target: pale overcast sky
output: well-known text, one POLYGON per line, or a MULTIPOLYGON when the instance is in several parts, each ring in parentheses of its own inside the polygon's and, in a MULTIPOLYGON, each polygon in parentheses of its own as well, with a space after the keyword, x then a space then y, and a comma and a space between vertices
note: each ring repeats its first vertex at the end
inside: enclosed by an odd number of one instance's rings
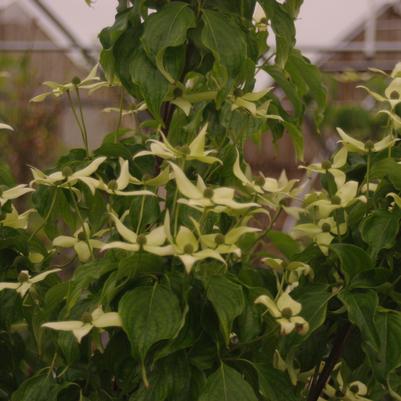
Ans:
MULTIPOLYGON (((385 0, 304 0, 297 24, 297 40, 300 45, 329 45, 336 41, 363 18, 371 7, 377 7, 389 1, 385 0)), ((85 45, 93 44, 100 29, 112 23, 114 19, 114 12, 117 1, 111 0, 96 0, 91 8, 87 7, 84 0, 44 0, 78 35, 85 45)))
MULTIPOLYGON (((395 0, 304 0, 297 23, 297 42, 300 47, 305 45, 328 46, 333 45, 363 20, 369 10, 379 7, 384 4, 395 0)), ((91 8, 86 5, 84 0, 41 0, 76 34, 84 46, 91 46, 97 43, 97 34, 104 27, 113 23, 117 1, 113 0, 96 0, 91 8)), ((15 1, 20 3, 33 10, 32 0, 0 0, 0 7, 15 1)))

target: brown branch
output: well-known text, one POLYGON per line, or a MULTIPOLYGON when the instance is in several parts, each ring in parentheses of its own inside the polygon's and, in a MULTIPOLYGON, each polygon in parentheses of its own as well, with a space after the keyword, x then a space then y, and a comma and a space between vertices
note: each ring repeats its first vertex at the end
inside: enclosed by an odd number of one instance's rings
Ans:
POLYGON ((350 323, 347 323, 339 330, 335 338, 333 343, 333 347, 326 361, 323 369, 316 383, 313 384, 310 390, 307 401, 317 401, 321 394, 336 364, 340 358, 342 353, 344 349, 345 344, 350 334, 352 327, 350 323))

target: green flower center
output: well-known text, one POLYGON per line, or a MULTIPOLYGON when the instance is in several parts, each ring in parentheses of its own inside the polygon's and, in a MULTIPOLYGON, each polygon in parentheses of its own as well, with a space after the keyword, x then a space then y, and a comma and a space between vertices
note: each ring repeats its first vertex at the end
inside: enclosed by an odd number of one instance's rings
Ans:
POLYGON ((374 142, 371 140, 367 140, 369 141, 366 141, 365 145, 365 149, 368 151, 372 151, 374 148, 374 142))
POLYGON ((85 232, 83 231, 79 233, 77 237, 79 241, 86 241, 87 238, 85 232))
POLYGON ((187 254, 191 254, 194 252, 194 248, 193 245, 189 244, 186 244, 184 247, 184 253, 187 254))
POLYGON ((210 199, 213 197, 214 193, 213 189, 209 188, 208 188, 204 190, 203 195, 205 198, 210 199))
POLYGON ((390 95, 390 98, 394 100, 396 100, 400 98, 400 94, 396 91, 392 91, 390 95))
POLYGON ((234 90, 234 95, 235 97, 239 97, 242 96, 243 92, 241 89, 237 88, 234 90))
POLYGON ((77 76, 74 76, 71 82, 72 82, 73 85, 77 86, 81 83, 81 79, 77 76))
POLYGON ((340 205, 341 203, 341 198, 338 196, 333 196, 331 200, 332 203, 336 205, 340 205))
POLYGON ((71 167, 67 166, 63 167, 62 171, 62 175, 66 178, 70 177, 73 173, 73 171, 71 167))
POLYGON ((287 307, 285 308, 281 311, 282 316, 287 319, 291 318, 293 314, 292 310, 290 309, 292 308, 287 307))
POLYGON ((359 391, 359 387, 355 384, 354 384, 350 386, 349 389, 352 393, 358 393, 359 391))
POLYGON ((302 323, 296 323, 295 326, 294 330, 296 330, 294 331, 298 333, 302 332, 303 328, 304 330, 304 324, 302 323))
POLYGON ((177 87, 176 89, 175 87, 173 94, 175 98, 180 97, 181 97, 183 93, 182 89, 177 87))
POLYGON ((80 320, 84 323, 91 323, 92 321, 92 317, 91 313, 87 312, 84 312, 82 315, 80 320))
POLYGON ((261 186, 265 184, 265 179, 261 176, 257 176, 255 179, 255 181, 256 185, 261 186))
POLYGON ((138 241, 136 241, 138 245, 142 247, 142 246, 146 245, 147 241, 147 239, 145 235, 144 234, 140 234, 139 236, 138 234, 137 240, 138 241))
POLYGON ((336 390, 335 395, 335 397, 342 398, 346 395, 340 390, 336 390))
POLYGON ((331 161, 327 160, 326 160, 324 161, 323 161, 321 165, 324 170, 329 170, 332 166, 332 165, 331 161))
POLYGON ((326 232, 327 233, 331 231, 331 227, 330 224, 326 223, 324 223, 321 228, 323 232, 326 232))
POLYGON ((178 149, 181 153, 185 155, 189 155, 191 153, 191 149, 190 149, 189 145, 182 145, 184 146, 180 146, 178 149))
POLYGON ((29 275, 25 272, 20 272, 18 275, 18 282, 23 283, 28 281, 29 279, 29 275))
POLYGON ((225 242, 225 236, 221 234, 217 234, 215 238, 215 243, 218 245, 224 244, 225 242))
POLYGON ((118 186, 117 181, 115 180, 110 180, 108 183, 108 188, 112 191, 113 191, 117 190, 118 186))

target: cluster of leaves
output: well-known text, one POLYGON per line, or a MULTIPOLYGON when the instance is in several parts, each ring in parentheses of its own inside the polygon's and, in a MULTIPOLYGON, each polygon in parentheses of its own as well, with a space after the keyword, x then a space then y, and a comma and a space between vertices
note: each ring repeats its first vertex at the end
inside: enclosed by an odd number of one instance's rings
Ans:
POLYGON ((122 1, 114 25, 101 31, 100 38, 103 48, 100 61, 110 82, 117 77, 132 96, 139 100, 145 101, 152 118, 147 120, 146 127, 162 127, 168 135, 182 141, 183 133, 195 118, 213 121, 219 128, 217 134, 220 138, 231 135, 237 144, 243 142, 248 137, 259 138, 261 134, 270 130, 276 139, 282 137, 285 128, 291 136, 298 156, 302 155, 303 136, 299 128, 305 110, 306 96, 312 101, 317 123, 321 120, 326 94, 320 83, 320 75, 317 69, 295 49, 295 33, 294 22, 303 1, 297 0, 286 1, 282 4, 275 0, 213 1, 194 0, 182 1, 134 1, 132 7, 127 7, 126 1, 122 1), (283 105, 271 90, 252 94, 257 71, 263 71, 271 76, 289 100, 289 104, 283 105), (275 33, 275 63, 265 62, 274 51, 267 46, 268 26, 275 33), (263 18, 253 19, 255 7, 261 7, 263 18), (266 115, 277 115, 275 122, 268 121, 266 115))
POLYGON ((373 97, 389 106, 383 110, 389 121, 387 136, 377 142, 360 142, 338 129, 342 144, 331 160, 302 167, 321 178, 321 191, 309 190, 283 174, 278 178, 254 176, 243 159, 244 139, 268 130, 279 137, 286 128, 295 140, 299 155, 303 152, 299 126, 307 102, 306 93, 315 100, 318 115, 324 107, 324 95, 317 70, 293 48, 295 37, 293 22, 301 1, 258 1, 266 16, 253 22, 256 1, 138 1, 120 1, 115 24, 100 34, 104 49, 101 58, 107 82, 96 76, 96 68, 84 79, 64 84, 48 82, 49 91, 32 99, 37 102, 48 96, 68 96, 83 139, 85 149, 74 149, 60 159, 55 169, 45 172, 33 167, 29 185, 4 182, 0 194, 0 399, 16 401, 69 400, 114 401, 231 401, 334 400, 357 401, 399 399, 401 352, 398 342, 401 331, 398 236, 401 216, 401 149, 396 135, 401 127, 397 110, 401 98, 400 67, 396 66, 384 95, 372 92, 373 97), (119 113, 141 113, 135 135, 124 139, 126 131, 120 128, 104 137, 102 145, 91 153, 87 145, 88 134, 79 104, 80 92, 115 85, 124 86, 137 101, 127 110, 119 109, 119 113), (253 92, 257 69, 265 69, 284 91, 292 107, 271 91, 253 92), (269 25, 276 37, 275 64, 261 61, 269 25), (283 216, 298 220, 289 234, 274 230, 276 221, 283 216), (30 196, 32 209, 18 211, 13 200, 30 196), (258 245, 268 240, 275 251, 270 253, 258 245))

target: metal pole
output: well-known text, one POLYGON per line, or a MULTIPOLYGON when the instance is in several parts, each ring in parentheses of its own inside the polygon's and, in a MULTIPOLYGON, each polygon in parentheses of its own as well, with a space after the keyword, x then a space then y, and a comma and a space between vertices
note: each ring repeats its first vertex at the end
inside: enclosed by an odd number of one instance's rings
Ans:
POLYGON ((97 61, 81 44, 79 40, 75 36, 49 9, 41 0, 30 0, 57 26, 57 27, 70 41, 76 48, 78 48, 85 59, 90 65, 94 65, 97 61))

